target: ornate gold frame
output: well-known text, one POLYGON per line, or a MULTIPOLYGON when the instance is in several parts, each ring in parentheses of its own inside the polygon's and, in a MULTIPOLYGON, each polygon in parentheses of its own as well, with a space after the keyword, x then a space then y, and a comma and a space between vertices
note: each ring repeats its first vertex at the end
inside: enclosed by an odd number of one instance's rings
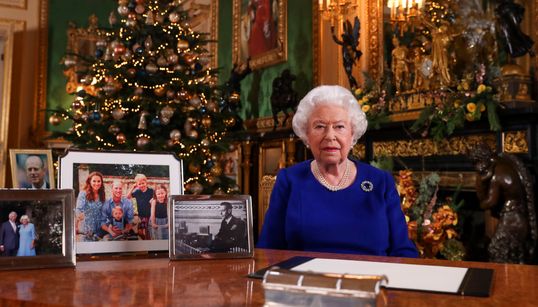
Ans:
POLYGON ((27 0, 0 0, 0 7, 8 7, 20 9, 26 9, 27 7, 27 0))
MULTIPOLYGON (((286 61, 288 56, 287 47, 287 0, 273 0, 278 2, 278 17, 279 23, 277 37, 277 47, 255 57, 251 57, 250 62, 250 67, 253 69, 258 69, 273 65, 274 64, 286 61)), ((232 62, 239 64, 245 61, 248 56, 243 56, 240 49, 241 39, 241 20, 242 14, 241 9, 241 5, 244 0, 233 0, 233 12, 232 16, 233 22, 232 49, 232 62)))
POLYGON ((0 19, 0 38, 5 39, 4 56, 4 65, 3 72, 0 71, 0 74, 3 74, 2 79, 2 84, 0 84, 0 88, 2 88, 2 95, 0 98, 0 187, 5 187, 5 174, 7 158, 9 119, 10 106, 11 102, 12 65, 14 48, 14 32, 23 30, 26 24, 22 21, 4 19, 0 19))

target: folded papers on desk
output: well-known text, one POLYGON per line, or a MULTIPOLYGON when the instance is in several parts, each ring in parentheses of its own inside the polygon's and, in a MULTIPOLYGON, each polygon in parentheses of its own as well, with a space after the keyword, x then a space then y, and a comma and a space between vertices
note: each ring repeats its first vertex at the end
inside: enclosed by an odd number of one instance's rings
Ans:
MULTIPOLYGON (((426 265, 363 261, 331 259, 304 257, 294 257, 273 266, 294 271, 307 272, 362 275, 385 275, 388 279, 387 288, 392 289, 422 291, 485 297, 490 296, 492 282, 493 270, 489 269, 468 268, 426 265)), ((267 268, 254 273, 249 277, 262 278, 267 268)))

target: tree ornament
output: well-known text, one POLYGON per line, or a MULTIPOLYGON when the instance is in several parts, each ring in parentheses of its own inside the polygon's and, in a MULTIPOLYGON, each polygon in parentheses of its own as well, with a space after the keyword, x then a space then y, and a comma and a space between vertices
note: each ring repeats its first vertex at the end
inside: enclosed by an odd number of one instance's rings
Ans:
POLYGON ((170 139, 175 142, 178 142, 181 138, 181 132, 177 129, 175 129, 170 132, 170 139))
POLYGON ((111 113, 112 113, 112 117, 116 120, 120 120, 124 117, 125 113, 123 109, 121 108, 116 108, 114 109, 113 109, 111 113))
POLYGON ((170 65, 173 65, 177 63, 179 59, 179 56, 177 54, 173 53, 167 56, 167 60, 170 65))
POLYGON ((195 181, 189 184, 189 189, 188 189, 191 193, 196 195, 202 193, 203 189, 203 186, 197 181, 195 181))
POLYGON ((143 5, 145 2, 145 0, 135 0, 136 4, 143 5))
POLYGON ((210 100, 206 105, 207 110, 209 110, 209 111, 214 113, 218 112, 218 106, 216 102, 212 100, 210 100))
POLYGON ((184 89, 181 89, 178 93, 178 98, 180 98, 182 100, 186 100, 190 99, 190 95, 189 92, 184 89))
POLYGON ((89 115, 89 119, 93 121, 99 121, 102 117, 99 111, 94 111, 89 115))
POLYGON ((135 8, 135 12, 139 14, 140 14, 144 13, 145 9, 145 7, 144 6, 139 4, 139 6, 138 4, 135 8))
POLYGON ((166 142, 166 146, 167 148, 171 148, 177 143, 173 141, 174 140, 168 139, 166 142))
POLYGON ((115 135, 119 133, 120 132, 120 128, 118 126, 113 124, 114 125, 110 125, 108 129, 109 133, 115 134, 115 135))
POLYGON ((164 87, 158 87, 154 89, 154 92, 156 96, 160 97, 164 96, 166 92, 166 88, 164 87))
POLYGON ((220 187, 216 189, 213 193, 213 195, 225 195, 225 193, 220 187))
POLYGON ((217 182, 216 177, 215 177, 211 175, 205 177, 207 182, 211 186, 215 185, 217 182))
POLYGON ((127 6, 122 5, 120 6, 119 6, 117 10, 120 15, 125 16, 129 13, 129 10, 127 6))
POLYGON ((191 53, 189 53, 184 55, 184 61, 189 65, 193 64, 194 63, 196 59, 196 55, 191 53))
POLYGON ((72 103, 72 107, 74 110, 78 110, 79 109, 83 106, 82 102, 78 99, 75 99, 72 103))
POLYGON ((143 148, 147 145, 149 144, 149 138, 143 135, 138 138, 136 143, 138 148, 143 148))
POLYGON ((154 63, 151 62, 149 63, 145 66, 145 70, 150 74, 153 74, 157 72, 158 68, 154 63))
POLYGON ((109 96, 115 93, 116 92, 116 88, 115 88, 114 84, 110 83, 108 83, 102 88, 106 95, 110 95, 109 96))
POLYGON ((131 68, 127 69, 127 72, 128 76, 132 78, 135 77, 137 72, 135 68, 131 68))
POLYGON ((183 29, 190 29, 190 23, 186 20, 185 20, 181 22, 180 25, 183 29))
POLYGON ((175 72, 184 72, 185 70, 185 66, 181 65, 182 64, 178 64, 173 67, 175 68, 173 68, 175 72))
POLYGON ((134 94, 137 95, 142 95, 144 93, 144 89, 142 87, 139 87, 135 88, 134 94))
POLYGON ((152 119, 151 124, 152 126, 157 127, 161 125, 161 122, 158 116, 156 116, 152 119))
POLYGON ((169 19, 172 23, 176 23, 180 21, 180 15, 176 12, 171 12, 169 15, 169 19))
POLYGON ((189 104, 192 106, 197 108, 198 107, 201 105, 201 99, 197 96, 199 95, 194 95, 194 97, 193 95, 189 101, 189 104))
POLYGON ((187 136, 192 139, 194 139, 198 138, 199 134, 197 130, 193 129, 187 132, 187 136))
POLYGON ((234 105, 238 104, 240 101, 240 94, 236 92, 233 92, 229 97, 229 102, 230 102, 234 105))
POLYGON ((178 40, 177 44, 177 48, 181 50, 185 50, 189 48, 189 42, 186 40, 181 39, 179 40, 178 40))
POLYGON ((161 67, 164 67, 168 65, 168 61, 166 60, 164 56, 160 56, 157 60, 157 65, 161 67))
POLYGON ((123 133, 119 133, 116 135, 116 139, 118 143, 119 144, 124 144, 126 141, 126 137, 123 133))
POLYGON ((188 168, 189 172, 193 173, 194 174, 198 174, 196 173, 200 172, 201 168, 200 164, 194 161, 193 161, 189 163, 188 168))
POLYGON ((133 53, 130 49, 126 49, 124 53, 122 55, 122 59, 125 59, 123 60, 128 61, 132 59, 133 53))
POLYGON ((49 123, 54 126, 55 126, 59 125, 61 121, 61 117, 60 117, 56 114, 52 114, 49 118, 49 123))
POLYGON ((218 177, 219 176, 222 174, 222 168, 218 163, 214 165, 211 169, 211 174, 218 177))
POLYGON ((205 147, 208 147, 210 145, 210 141, 206 138, 205 138, 201 140, 200 144, 205 147))
POLYGON ((144 46, 146 50, 149 50, 153 48, 153 41, 151 35, 148 35, 144 41, 144 46))
POLYGON ((149 115, 149 112, 145 111, 143 111, 140 113, 140 117, 138 125, 138 129, 143 130, 147 129, 147 123, 146 116, 149 115))
POLYGON ((127 25, 125 26, 131 27, 135 27, 136 25, 136 20, 128 19, 129 20, 126 20, 125 24, 127 25))
POLYGON ((147 19, 146 17, 145 24, 148 25, 153 25, 155 23, 154 14, 152 11, 149 11, 147 14, 147 19))
MULTIPOLYGON (((163 107, 160 112, 160 118, 161 122, 165 125, 169 124, 172 117, 174 113, 174 109, 171 107, 167 105, 168 106, 163 107)), ((178 132, 180 131, 178 130, 177 130, 178 132)))
POLYGON ((232 127, 235 126, 236 122, 236 119, 234 117, 231 117, 227 118, 223 120, 224 124, 228 127, 232 127))
POLYGON ((211 116, 207 115, 205 115, 203 116, 201 122, 203 127, 204 126, 206 128, 210 128, 211 124, 212 124, 212 120, 211 116))

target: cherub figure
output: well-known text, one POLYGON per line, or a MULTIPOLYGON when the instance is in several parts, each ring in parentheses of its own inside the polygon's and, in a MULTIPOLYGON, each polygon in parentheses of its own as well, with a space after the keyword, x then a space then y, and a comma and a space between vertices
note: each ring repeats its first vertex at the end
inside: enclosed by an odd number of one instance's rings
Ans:
POLYGON ((401 45, 399 40, 395 35, 392 40, 394 47, 391 53, 392 57, 391 66, 394 78, 397 93, 403 91, 407 86, 407 82, 409 74, 409 69, 407 61, 408 53, 408 49, 405 45, 401 45))
POLYGON ((343 61, 343 65, 351 88, 354 89, 358 88, 358 84, 356 80, 352 74, 352 69, 355 63, 359 60, 363 53, 359 50, 360 26, 359 18, 355 16, 354 20, 354 24, 352 28, 351 22, 347 20, 343 22, 343 32, 341 35, 341 40, 337 38, 334 30, 334 26, 331 27, 331 31, 333 39, 338 45, 342 46, 341 49, 343 61))
POLYGON ((432 48, 431 52, 432 62, 432 69, 435 75, 439 77, 441 85, 448 86, 452 83, 449 65, 448 49, 454 37, 459 35, 459 33, 452 33, 445 22, 438 27, 424 19, 422 21, 430 30, 432 37, 432 48))

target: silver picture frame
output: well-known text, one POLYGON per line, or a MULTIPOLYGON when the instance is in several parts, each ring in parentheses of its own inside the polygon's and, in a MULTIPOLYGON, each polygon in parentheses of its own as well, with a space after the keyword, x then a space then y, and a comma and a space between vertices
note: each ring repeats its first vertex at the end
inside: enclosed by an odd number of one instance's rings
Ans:
POLYGON ((250 195, 174 195, 169 198, 170 234, 170 240, 169 255, 171 260, 194 259, 235 258, 249 258, 253 257, 254 246, 253 239, 252 203, 250 195))
POLYGON ((17 215, 15 220, 18 239, 17 255, 13 256, 5 254, 6 249, 0 254, 0 270, 31 269, 58 267, 74 267, 76 263, 76 257, 74 247, 74 234, 73 230, 74 224, 73 210, 74 206, 74 195, 73 190, 69 189, 58 190, 0 189, 0 236, 4 245, 4 230, 10 230, 11 226, 8 220, 9 215, 13 212, 17 215), (23 216, 28 218, 29 222, 23 229, 20 221, 23 216), (32 231, 25 231, 24 228, 31 225, 32 231))

